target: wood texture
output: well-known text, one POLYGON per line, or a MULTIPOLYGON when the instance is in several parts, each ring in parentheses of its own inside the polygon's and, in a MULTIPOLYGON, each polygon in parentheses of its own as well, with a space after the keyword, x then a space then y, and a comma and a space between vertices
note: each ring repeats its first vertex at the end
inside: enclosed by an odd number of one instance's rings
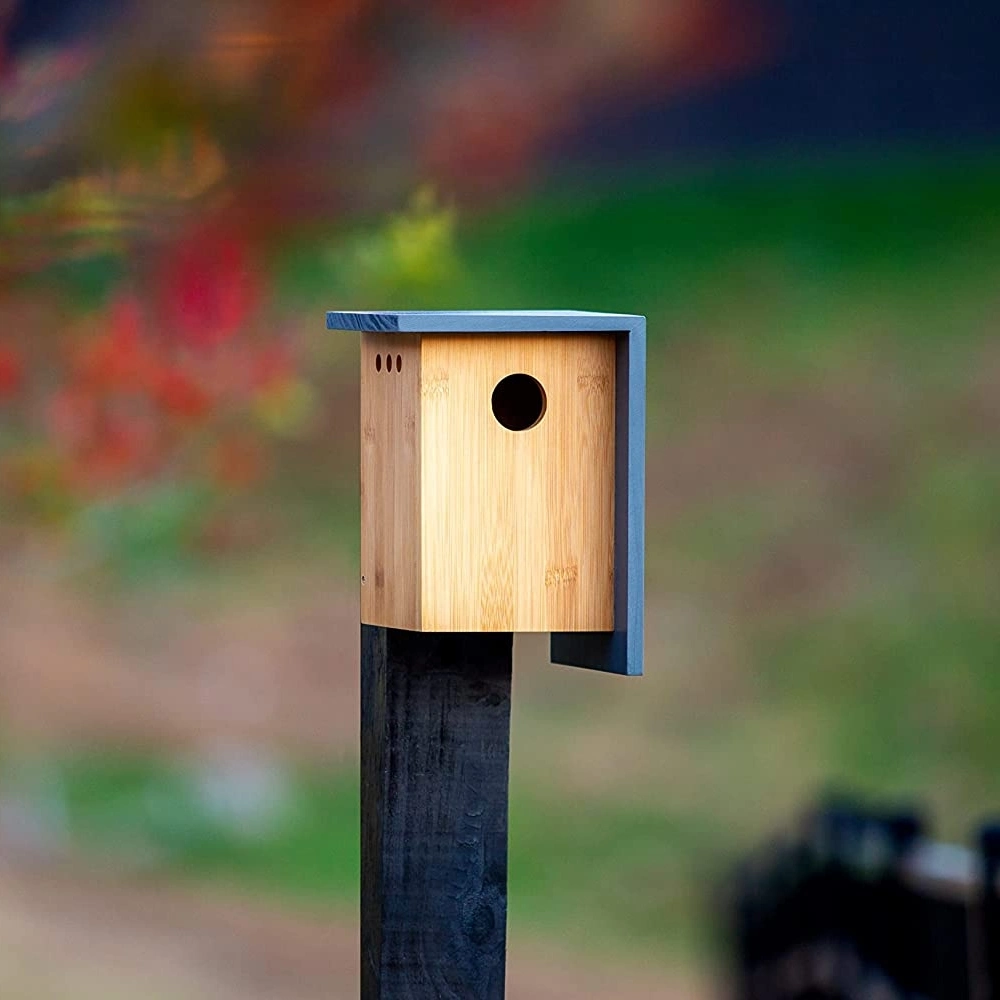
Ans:
POLYGON ((364 622, 408 629, 420 629, 420 537, 420 336, 367 333, 362 337, 361 362, 361 617, 364 622))
POLYGON ((428 335, 422 339, 421 422, 422 628, 427 631, 606 631, 614 628, 614 490, 615 340, 612 335, 562 334, 473 337, 462 335, 428 335), (548 399, 545 415, 537 425, 526 431, 509 431, 495 419, 490 402, 494 387, 506 376, 521 371, 539 380, 548 399))
POLYGON ((361 938, 362 1000, 503 1000, 505 975, 507 872, 507 819, 512 637, 509 633, 434 635, 362 625, 361 787, 362 811, 361 938))

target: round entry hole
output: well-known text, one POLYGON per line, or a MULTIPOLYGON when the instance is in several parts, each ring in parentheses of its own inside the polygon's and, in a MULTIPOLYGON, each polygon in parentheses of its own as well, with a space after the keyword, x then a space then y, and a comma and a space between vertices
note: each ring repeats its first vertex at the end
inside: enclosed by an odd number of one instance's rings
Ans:
POLYGON ((546 396, 542 385, 532 376, 522 373, 515 373, 507 376, 498 382, 493 391, 491 400, 492 410, 495 417, 502 426, 513 431, 521 431, 529 429, 539 423, 546 411, 546 396))

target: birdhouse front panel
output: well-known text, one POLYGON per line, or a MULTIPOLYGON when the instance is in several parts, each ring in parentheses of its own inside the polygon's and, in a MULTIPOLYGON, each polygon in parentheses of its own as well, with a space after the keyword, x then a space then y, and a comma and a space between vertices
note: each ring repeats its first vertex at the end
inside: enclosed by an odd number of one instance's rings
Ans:
POLYGON ((482 337, 425 334, 421 343, 421 628, 426 631, 611 631, 614 626, 615 341, 613 336, 531 334, 482 337))

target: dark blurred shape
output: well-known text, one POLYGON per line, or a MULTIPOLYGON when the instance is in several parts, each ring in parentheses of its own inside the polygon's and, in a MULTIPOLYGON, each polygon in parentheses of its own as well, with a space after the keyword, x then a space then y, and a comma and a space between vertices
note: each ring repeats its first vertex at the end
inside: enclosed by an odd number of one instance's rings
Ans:
MULTIPOLYGON (((12 53, 17 54, 35 46, 60 44, 74 39, 82 34, 92 32, 129 6, 127 0, 19 0, 14 1, 7 34, 7 45, 12 53)), ((0 4, 0 24, 3 23, 3 8, 0 4)))
POLYGON ((982 860, 983 879, 981 936, 977 942, 977 954, 982 958, 978 971, 981 1000, 996 1000, 1000 995, 1000 820, 994 820, 983 825, 980 831, 979 844, 982 860))
POLYGON ((930 1000, 991 999, 1000 995, 1000 902, 996 885, 1000 862, 1000 826, 992 823, 981 828, 977 851, 930 841, 918 812, 881 810, 839 799, 817 809, 792 834, 761 849, 743 864, 736 875, 732 907, 737 997, 741 1000, 802 1000, 806 998, 923 997, 930 1000))
POLYGON ((1000 58, 1000 32, 996 31, 997 6, 992 0, 965 0, 952 4, 921 0, 901 5, 868 3, 864 0, 760 0, 748 29, 772 35, 771 56, 726 79, 714 79, 669 96, 654 95, 641 107, 609 106, 600 121, 588 121, 586 132, 562 149, 573 158, 584 155, 617 162, 638 156, 707 157, 749 152, 780 153, 789 151, 823 153, 833 150, 873 151, 896 147, 984 145, 1000 138, 1000 89, 996 77, 1000 58))

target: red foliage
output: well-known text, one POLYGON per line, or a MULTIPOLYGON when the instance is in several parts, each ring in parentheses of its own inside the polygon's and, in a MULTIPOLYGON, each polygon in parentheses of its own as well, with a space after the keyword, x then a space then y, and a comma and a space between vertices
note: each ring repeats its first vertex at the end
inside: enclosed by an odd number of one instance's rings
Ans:
POLYGON ((54 392, 48 401, 46 409, 46 423, 49 435, 54 443, 60 450, 72 453, 85 449, 95 436, 101 411, 96 398, 90 391, 78 386, 63 386, 54 392))
POLYGON ((213 481, 219 486, 229 489, 246 489, 258 483, 264 474, 265 464, 260 443, 249 435, 242 433, 231 435, 220 440, 209 455, 209 472, 213 481))
MULTIPOLYGON (((336 220, 381 214, 425 181, 436 182, 447 200, 508 194, 523 184, 552 137, 577 127, 594 100, 673 91, 745 65, 761 50, 762 36, 737 0, 439 0, 383 6, 371 0, 261 0, 252 4, 186 4, 176 28, 162 34, 161 4, 144 0, 129 5, 128 45, 102 42, 100 31, 25 56, 4 51, 3 36, 10 0, 0 0, 0 85, 14 141, 0 149, 0 172, 14 179, 0 232, 0 291, 17 293, 18 280, 58 262, 114 253, 137 283, 115 299, 98 326, 90 315, 71 325, 70 352, 34 350, 29 393, 23 359, 12 346, 0 341, 0 402, 17 401, 30 436, 20 462, 5 461, 7 486, 21 493, 115 491, 145 476, 208 477, 225 490, 248 489, 265 475, 268 437, 292 436, 310 425, 314 392, 300 369, 309 361, 284 340, 262 344, 252 321, 267 296, 262 260, 300 235, 323 237, 315 252, 324 254, 336 220), (81 176, 64 172, 79 163, 101 164, 99 172, 81 176)), ((339 295, 378 295, 382 278, 361 267, 339 295)), ((60 302, 35 325, 65 330, 66 306, 60 302)), ((27 332, 26 324, 0 312, 0 329, 27 332)), ((29 289, 25 317, 38 305, 29 289)))
POLYGON ((529 23, 543 13, 557 10, 564 5, 562 0, 436 0, 435 6, 445 17, 462 19, 469 21, 482 21, 488 19, 504 22, 529 23))
POLYGON ((113 303, 107 332, 82 345, 77 362, 77 374, 80 382, 95 392, 122 391, 140 389, 149 385, 157 366, 155 356, 141 334, 141 312, 137 302, 130 298, 122 298, 113 303))
POLYGON ((168 443, 176 440, 165 420, 189 424, 210 418, 215 403, 198 368, 196 355, 184 356, 186 348, 168 339, 150 337, 144 327, 144 317, 138 304, 132 297, 121 297, 112 304, 105 330, 78 348, 65 383, 49 398, 45 416, 48 433, 58 452, 69 461, 69 479, 76 490, 89 493, 117 488, 142 475, 154 472, 162 463, 168 443))
POLYGON ((261 283, 245 241, 236 234, 202 228, 194 231, 176 245, 166 258, 161 275, 161 300, 168 329, 190 348, 203 351, 216 348, 232 338, 245 322, 260 299, 261 283))
POLYGON ((753 8, 733 0, 715 0, 711 3, 697 3, 689 1, 679 17, 677 8, 665 8, 650 26, 648 36, 654 39, 658 36, 671 39, 671 45, 650 45, 647 54, 647 70, 651 81, 655 79, 665 92, 691 88, 720 77, 738 72, 763 61, 776 44, 770 26, 753 8))
POLYGON ((11 347, 0 344, 0 401, 14 395, 21 387, 23 380, 23 365, 19 354, 11 347))
POLYGON ((455 93, 443 96, 436 110, 436 120, 429 126, 421 153, 421 164, 426 173, 449 188, 462 190, 466 195, 490 195, 502 192, 525 177, 533 157, 544 136, 544 116, 539 113, 542 106, 539 97, 513 85, 513 81, 500 77, 493 79, 470 77, 460 81, 455 93), (489 107, 489 114, 483 114, 483 107, 489 107))
POLYGON ((72 465, 72 478, 77 487, 88 492, 99 492, 131 482, 139 475, 147 474, 155 468, 159 455, 159 440, 155 423, 145 415, 105 413, 100 420, 90 446, 77 455, 72 465))
POLYGON ((132 347, 138 342, 142 325, 142 312, 138 301, 130 296, 121 296, 112 303, 110 315, 110 331, 114 340, 124 348, 132 347))
POLYGON ((294 360, 287 346, 281 342, 267 345, 252 357, 250 369, 250 388, 255 392, 263 392, 291 379, 295 372, 294 360))
POLYGON ((207 416, 211 409, 212 401, 208 393, 190 373, 179 367, 166 367, 159 371, 154 379, 152 395, 155 401, 165 414, 188 421, 197 421, 207 416))

